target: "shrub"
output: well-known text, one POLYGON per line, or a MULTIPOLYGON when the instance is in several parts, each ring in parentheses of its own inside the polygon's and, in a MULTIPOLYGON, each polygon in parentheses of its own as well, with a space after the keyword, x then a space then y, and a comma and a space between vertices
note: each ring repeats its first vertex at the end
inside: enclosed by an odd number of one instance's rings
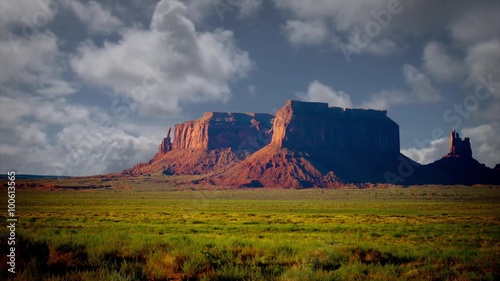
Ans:
POLYGON ((195 253, 186 257, 185 261, 182 265, 182 272, 191 278, 192 277, 196 277, 197 275, 210 270, 210 263, 206 257, 203 254, 199 253, 195 253))

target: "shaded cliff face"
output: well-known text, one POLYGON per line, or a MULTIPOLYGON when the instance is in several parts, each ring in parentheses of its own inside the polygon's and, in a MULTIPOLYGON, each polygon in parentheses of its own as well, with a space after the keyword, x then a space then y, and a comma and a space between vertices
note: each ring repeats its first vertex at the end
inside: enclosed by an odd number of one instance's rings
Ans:
POLYGON ((311 153, 320 153, 340 151, 349 151, 373 154, 399 153, 399 126, 387 116, 385 111, 358 109, 330 108, 324 103, 308 103, 288 100, 286 105, 278 111, 274 125, 274 132, 272 143, 278 147, 305 150, 311 153))

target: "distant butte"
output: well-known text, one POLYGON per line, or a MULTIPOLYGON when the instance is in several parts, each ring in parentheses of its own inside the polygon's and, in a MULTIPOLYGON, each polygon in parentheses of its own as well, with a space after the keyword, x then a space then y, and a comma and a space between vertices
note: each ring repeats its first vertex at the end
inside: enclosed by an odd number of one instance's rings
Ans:
POLYGON ((407 185, 412 184, 472 184, 481 183, 500 184, 500 172, 489 168, 473 159, 469 138, 461 139, 458 133, 453 131, 450 137, 450 152, 440 160, 428 165, 420 165, 400 153, 399 126, 387 116, 387 111, 330 107, 325 103, 317 103, 288 100, 276 115, 261 113, 232 113, 206 112, 201 119, 185 122, 175 126, 173 142, 170 137, 171 128, 160 145, 158 152, 149 162, 138 164, 133 168, 122 172, 126 175, 136 175, 160 172, 166 176, 175 175, 203 175, 196 183, 215 185, 243 187, 270 187, 293 188, 322 187, 336 188, 348 184, 391 183, 407 185))
POLYGON ((491 169, 480 163, 472 157, 472 152, 470 140, 468 137, 461 139, 458 133, 453 130, 450 135, 450 152, 439 160, 425 166, 427 169, 438 172, 440 177, 432 180, 445 184, 468 184, 468 185, 480 183, 500 184, 500 171, 495 169, 491 169))

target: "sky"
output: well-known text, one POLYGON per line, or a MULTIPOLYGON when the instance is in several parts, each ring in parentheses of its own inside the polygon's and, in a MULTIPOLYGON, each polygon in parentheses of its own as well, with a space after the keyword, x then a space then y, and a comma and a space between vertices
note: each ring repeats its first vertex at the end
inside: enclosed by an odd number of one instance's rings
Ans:
POLYGON ((12 170, 24 174, 67 175, 81 176, 117 172, 152 159, 169 126, 199 118, 207 111, 240 112, 276 112, 289 99, 326 102, 333 106, 388 110, 388 116, 400 125, 401 152, 421 164, 433 162, 448 152, 450 130, 471 138, 473 157, 492 168, 500 160, 500 1, 362 0, 160 0, 85 1, 53 0, 7 0, 0 3, 0 174, 12 170))

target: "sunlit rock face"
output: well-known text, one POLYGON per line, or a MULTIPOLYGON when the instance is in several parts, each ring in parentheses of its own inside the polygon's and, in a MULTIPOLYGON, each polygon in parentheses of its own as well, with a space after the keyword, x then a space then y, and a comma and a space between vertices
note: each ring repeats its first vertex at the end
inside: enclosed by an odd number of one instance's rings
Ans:
POLYGON ((270 142, 272 135, 271 127, 275 116, 271 114, 249 113, 236 113, 206 112, 203 117, 197 120, 189 121, 176 125, 175 129, 173 147, 175 149, 203 149, 210 150, 227 148, 240 149, 244 149, 248 148, 259 149, 270 142))

